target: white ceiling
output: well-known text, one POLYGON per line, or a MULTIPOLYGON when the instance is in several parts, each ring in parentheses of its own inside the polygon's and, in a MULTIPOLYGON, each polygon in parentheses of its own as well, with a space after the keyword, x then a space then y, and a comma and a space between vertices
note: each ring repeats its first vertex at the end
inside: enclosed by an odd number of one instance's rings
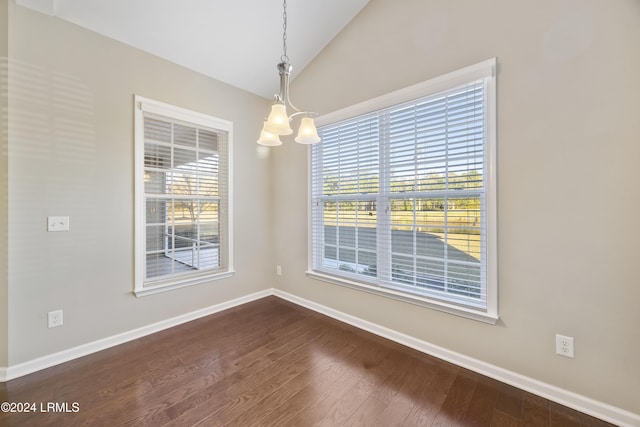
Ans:
MULTIPOLYGON (((194 70, 266 98, 272 98, 279 90, 279 79, 276 67, 282 54, 282 0, 276 0, 124 0, 16 0, 18 5, 27 7, 55 16, 194 70)), ((366 4, 369 0, 288 0, 287 54, 293 67, 292 79, 325 47, 366 4)))

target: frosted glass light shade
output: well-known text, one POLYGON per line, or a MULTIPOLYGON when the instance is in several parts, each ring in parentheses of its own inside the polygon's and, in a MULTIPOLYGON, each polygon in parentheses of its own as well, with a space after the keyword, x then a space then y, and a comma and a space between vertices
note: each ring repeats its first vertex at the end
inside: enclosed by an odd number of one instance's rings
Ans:
POLYGON ((277 103, 273 105, 270 113, 264 126, 263 130, 270 133, 278 135, 289 135, 294 133, 289 124, 289 118, 287 114, 285 105, 277 103))
MULTIPOLYGON (((277 146, 282 145, 282 141, 280 140, 278 135, 265 131, 264 124, 257 143, 264 146, 277 146)), ((265 124, 266 126, 266 121, 265 124)))
POLYGON ((318 136, 316 127, 313 119, 309 117, 305 117, 301 119, 301 122, 297 137, 295 139, 296 142, 303 144, 312 144, 316 143, 320 141, 320 137, 318 136))

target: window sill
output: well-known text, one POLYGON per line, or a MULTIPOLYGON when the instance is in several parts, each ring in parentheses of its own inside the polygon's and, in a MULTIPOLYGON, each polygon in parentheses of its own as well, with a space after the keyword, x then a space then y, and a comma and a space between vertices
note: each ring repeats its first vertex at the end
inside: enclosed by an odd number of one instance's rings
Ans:
POLYGON ((491 324, 495 324, 500 317, 496 314, 472 309, 422 297, 402 292, 396 291, 392 289, 382 288, 314 271, 306 271, 308 277, 325 282, 342 286, 362 291, 392 299, 425 307, 447 313, 486 323, 491 324))
POLYGON ((228 270, 228 271, 185 279, 184 278, 178 279, 173 279, 168 282, 160 282, 156 284, 134 289, 134 293, 136 297, 141 297, 164 292, 205 283, 215 280, 225 279, 234 275, 235 271, 233 270, 228 270))

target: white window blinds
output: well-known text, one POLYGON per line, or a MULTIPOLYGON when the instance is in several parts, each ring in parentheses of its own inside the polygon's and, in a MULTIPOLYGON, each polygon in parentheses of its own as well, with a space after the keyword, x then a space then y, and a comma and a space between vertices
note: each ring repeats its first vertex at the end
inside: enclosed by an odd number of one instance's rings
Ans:
POLYGON ((229 249, 229 130, 217 127, 214 119, 210 124, 195 115, 191 121, 188 114, 173 114, 168 110, 157 109, 153 103, 141 102, 141 136, 138 146, 139 154, 136 167, 141 170, 142 182, 138 182, 139 212, 137 226, 141 235, 137 262, 142 288, 177 284, 197 278, 210 278, 211 274, 229 271, 229 249))
POLYGON ((315 271, 382 288, 461 305, 483 311, 487 311, 487 193, 490 182, 488 178, 488 86, 491 75, 456 86, 348 119, 319 126, 322 143, 312 147, 311 162, 312 189, 311 269, 315 271))

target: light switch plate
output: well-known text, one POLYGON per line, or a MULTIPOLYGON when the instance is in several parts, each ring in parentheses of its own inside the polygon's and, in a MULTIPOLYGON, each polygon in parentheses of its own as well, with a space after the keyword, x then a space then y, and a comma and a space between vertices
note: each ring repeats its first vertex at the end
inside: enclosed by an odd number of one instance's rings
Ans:
POLYGON ((51 232, 60 231, 69 231, 69 216, 47 216, 47 231, 51 232))

